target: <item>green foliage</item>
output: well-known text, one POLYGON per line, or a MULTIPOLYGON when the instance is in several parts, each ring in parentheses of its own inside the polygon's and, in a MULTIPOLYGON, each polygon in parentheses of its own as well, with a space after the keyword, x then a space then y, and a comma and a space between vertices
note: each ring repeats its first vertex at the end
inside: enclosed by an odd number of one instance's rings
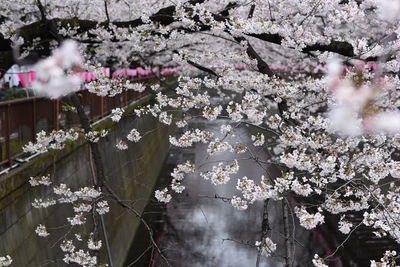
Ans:
MULTIPOLYGON (((13 155, 17 154, 21 152, 23 147, 26 143, 25 141, 21 140, 10 140, 10 154, 13 155)), ((6 159, 7 156, 6 151, 6 144, 4 143, 0 143, 2 155, 2 160, 6 159)))
POLYGON ((2 89, 4 93, 4 96, 0 99, 3 100, 10 100, 27 97, 28 96, 34 96, 33 91, 30 89, 18 88, 14 87, 10 88, 7 87, 2 89))

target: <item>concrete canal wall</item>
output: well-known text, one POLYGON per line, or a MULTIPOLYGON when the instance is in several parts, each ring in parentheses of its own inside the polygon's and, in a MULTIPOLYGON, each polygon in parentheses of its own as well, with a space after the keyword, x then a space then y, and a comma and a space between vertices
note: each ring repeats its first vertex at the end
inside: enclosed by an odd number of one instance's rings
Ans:
MULTIPOLYGON (((58 205, 45 209, 34 209, 31 204, 35 198, 44 198, 51 193, 51 188, 32 188, 28 181, 30 176, 51 174, 54 185, 65 183, 73 190, 86 185, 90 185, 92 178, 89 163, 89 147, 87 143, 81 140, 71 144, 62 151, 53 152, 41 155, 33 159, 7 174, 0 176, 0 256, 9 255, 14 259, 12 266, 22 267, 27 266, 63 266, 63 255, 59 247, 60 241, 70 228, 65 218, 73 214, 71 206, 66 204, 58 205), (58 228, 50 231, 51 235, 45 238, 39 237, 34 233, 38 224, 43 224, 50 228, 58 228)), ((99 142, 107 182, 119 196, 129 204, 134 206, 137 211, 141 212, 153 196, 154 188, 160 169, 169 149, 168 138, 170 129, 152 117, 146 117, 136 118, 132 115, 113 126, 108 136, 99 142), (129 150, 121 151, 115 149, 116 139, 123 139, 132 128, 136 128, 141 132, 152 130, 137 144, 129 143, 129 150)), ((108 236, 110 241, 112 258, 115 266, 122 266, 126 257, 139 225, 139 220, 129 212, 110 200, 111 212, 104 216, 108 236)), ((99 254, 100 262, 107 263, 106 253, 104 244, 99 254)), ((112 125, 111 119, 98 124, 100 128, 112 125)), ((150 97, 146 97, 140 104, 150 101, 150 97)), ((82 229, 84 235, 93 229, 82 229)))

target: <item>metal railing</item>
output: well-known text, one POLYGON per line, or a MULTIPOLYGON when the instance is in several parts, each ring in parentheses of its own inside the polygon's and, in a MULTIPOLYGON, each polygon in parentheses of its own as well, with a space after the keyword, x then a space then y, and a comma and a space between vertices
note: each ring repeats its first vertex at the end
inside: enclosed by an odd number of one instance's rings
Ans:
MULTIPOLYGON (((49 131, 62 129, 66 129, 80 124, 77 115, 67 110, 70 105, 68 97, 57 100, 52 100, 41 97, 30 97, 0 102, 0 169, 11 166, 23 154, 23 146, 30 141, 35 141, 36 133, 43 131, 49 131)), ((80 91, 82 104, 84 109, 91 121, 97 120, 104 116, 108 115, 114 108, 125 106, 131 102, 140 98, 147 94, 147 90, 141 93, 135 91, 129 90, 113 97, 103 97, 90 93, 86 90, 80 91)), ((137 82, 142 82, 149 81, 151 77, 134 80, 137 82)))

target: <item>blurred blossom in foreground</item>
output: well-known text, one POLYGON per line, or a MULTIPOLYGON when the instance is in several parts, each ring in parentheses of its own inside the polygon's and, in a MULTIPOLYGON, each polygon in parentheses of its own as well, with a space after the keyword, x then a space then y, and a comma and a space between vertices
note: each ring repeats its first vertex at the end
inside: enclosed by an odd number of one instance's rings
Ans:
POLYGON ((377 12, 380 18, 387 21, 391 22, 395 22, 396 20, 400 19, 400 0, 378 0, 377 4, 378 8, 377 12))
POLYGON ((78 91, 80 89, 81 79, 75 75, 65 74, 69 71, 73 69, 79 69, 83 61, 78 49, 77 43, 71 40, 67 40, 57 49, 53 51, 53 55, 39 62, 35 65, 36 76, 35 82, 32 83, 32 87, 36 94, 55 99, 67 95, 72 92, 78 91))
MULTIPOLYGON (((328 114, 331 123, 330 128, 331 132, 344 136, 358 136, 364 134, 373 134, 377 133, 392 134, 400 133, 400 111, 391 111, 377 112, 374 104, 375 98, 379 91, 384 90, 385 85, 379 81, 375 81, 369 84, 365 83, 357 84, 349 78, 342 77, 343 66, 336 60, 334 60, 328 64, 328 72, 326 78, 327 85, 333 96, 334 103, 330 106, 328 114)), ((361 69, 361 66, 356 67, 361 69)))
POLYGON ((385 133, 393 135, 399 133, 400 133, 400 112, 396 111, 388 111, 390 112, 385 112, 379 113, 376 115, 367 117, 364 121, 364 127, 366 131, 366 132, 377 133, 385 133))
POLYGON ((11 265, 12 261, 13 261, 12 258, 8 255, 6 256, 4 256, 0 257, 0 266, 3 267, 11 265))

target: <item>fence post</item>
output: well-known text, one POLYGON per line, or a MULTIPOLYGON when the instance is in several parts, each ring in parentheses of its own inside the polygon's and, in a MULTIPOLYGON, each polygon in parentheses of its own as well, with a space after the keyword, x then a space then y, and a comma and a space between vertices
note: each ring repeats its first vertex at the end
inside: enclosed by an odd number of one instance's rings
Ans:
POLYGON ((37 117, 36 106, 36 100, 34 97, 32 100, 32 123, 31 127, 32 133, 31 141, 35 141, 36 139, 36 121, 37 117))
POLYGON ((101 96, 101 102, 100 109, 101 107, 100 111, 101 115, 100 117, 103 117, 104 115, 104 96, 101 96))
POLYGON ((55 100, 54 102, 53 100, 54 106, 53 106, 54 108, 54 128, 55 130, 59 130, 59 100, 55 100))
POLYGON ((6 153, 7 163, 10 167, 11 165, 11 159, 10 142, 10 104, 7 105, 6 114, 6 123, 5 127, 6 131, 6 153))

